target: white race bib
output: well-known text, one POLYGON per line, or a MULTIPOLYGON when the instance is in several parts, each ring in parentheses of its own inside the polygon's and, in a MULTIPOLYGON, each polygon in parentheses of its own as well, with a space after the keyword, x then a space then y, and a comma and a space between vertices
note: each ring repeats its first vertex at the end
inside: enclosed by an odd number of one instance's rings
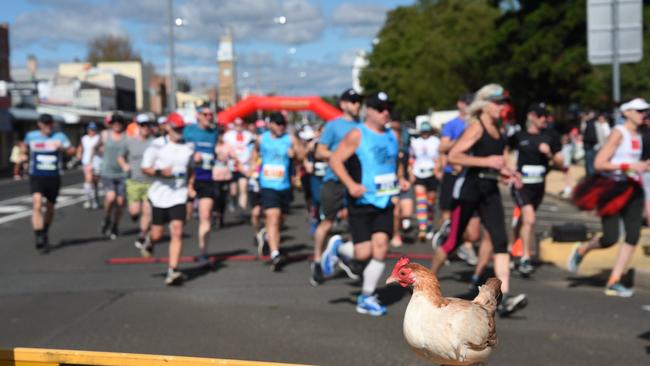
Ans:
POLYGON ((546 171, 546 167, 542 165, 523 165, 522 168, 522 172, 524 176, 529 177, 542 177, 545 175, 546 171))
POLYGON ((424 179, 432 177, 434 173, 434 168, 432 167, 430 168, 419 168, 415 169, 415 175, 416 177, 424 179))
POLYGON ((210 170, 212 167, 213 160, 214 158, 213 154, 207 153, 200 153, 201 159, 201 168, 205 170, 210 170))
POLYGON ((284 165, 276 164, 266 164, 263 166, 263 170, 262 174, 265 180, 279 181, 284 179, 286 172, 286 168, 284 165))
POLYGON ((57 155, 41 154, 35 154, 36 165, 36 169, 43 171, 54 171, 58 169, 58 159, 59 159, 57 155))
POLYGON ((376 187, 376 196, 388 196, 397 195, 399 192, 399 188, 396 173, 385 174, 376 176, 374 180, 376 187))

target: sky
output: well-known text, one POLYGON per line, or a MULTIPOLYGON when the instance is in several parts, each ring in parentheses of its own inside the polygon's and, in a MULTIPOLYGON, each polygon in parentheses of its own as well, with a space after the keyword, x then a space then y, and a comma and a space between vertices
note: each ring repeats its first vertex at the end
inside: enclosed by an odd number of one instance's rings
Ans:
MULTIPOLYGON (((174 16, 182 18, 185 25, 175 28, 176 68, 177 74, 190 80, 195 90, 216 86, 218 72, 216 61, 219 37, 230 27, 234 36, 239 91, 266 92, 274 91, 286 95, 336 95, 352 84, 351 67, 356 50, 371 50, 372 42, 383 23, 388 11, 398 6, 411 4, 414 0, 370 0, 360 1, 338 0, 174 0, 174 16), (284 15, 288 22, 284 25, 277 25, 272 19, 284 15)), ((28 55, 36 56, 40 70, 55 69, 59 63, 86 59, 88 42, 95 37, 110 34, 129 37, 135 50, 140 53, 144 61, 152 63, 158 73, 166 73, 169 67, 168 48, 168 0, 11 0, 3 3, 0 21, 10 23, 11 69, 24 69, 28 55)))

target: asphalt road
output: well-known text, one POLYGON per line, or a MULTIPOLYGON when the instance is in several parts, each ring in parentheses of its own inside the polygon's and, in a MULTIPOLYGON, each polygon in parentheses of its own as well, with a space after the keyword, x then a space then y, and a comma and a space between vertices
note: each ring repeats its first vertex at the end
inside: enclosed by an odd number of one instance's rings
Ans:
MULTIPOLYGON (((100 211, 84 211, 76 201, 80 192, 73 186, 67 192, 69 205, 60 209, 50 235, 54 250, 46 256, 35 252, 28 217, 17 218, 0 223, 0 348, 37 347, 197 356, 327 365, 426 365, 409 350, 402 336, 402 317, 411 295, 399 287, 381 288, 380 297, 389 307, 387 316, 378 318, 356 314, 353 300, 360 287, 342 276, 316 288, 309 285, 308 261, 299 255, 311 252, 312 242, 307 232, 306 216, 298 201, 288 219, 283 246, 299 258, 280 273, 271 273, 268 267, 259 261, 219 261, 212 270, 202 270, 187 262, 182 267, 190 279, 181 287, 170 288, 163 285, 164 264, 108 265, 107 260, 114 258, 137 258, 139 253, 134 249, 135 226, 126 219, 122 223, 123 236, 112 242, 99 236, 100 211)), ((609 298, 602 294, 603 277, 575 278, 557 268, 541 265, 532 279, 513 278, 513 291, 528 293, 530 305, 511 319, 497 319, 499 343, 490 364, 503 365, 647 365, 650 360, 650 311, 650 292, 641 290, 631 299, 609 298)), ((213 233, 210 248, 214 254, 243 255, 255 253, 250 227, 229 221, 227 227, 213 233)), ((465 293, 471 269, 458 261, 442 269, 441 280, 444 295, 455 296, 465 293)), ((0 219, 15 213, 2 213, 2 206, 13 206, 16 210, 27 201, 28 185, 24 183, 9 184, 12 197, 0 196, 0 219)), ((544 207, 540 227, 548 227, 553 219, 561 222, 574 215, 563 203, 550 199, 544 207)), ((196 255, 196 221, 186 228, 185 255, 196 255)), ((429 245, 415 244, 402 247, 399 252, 431 254, 429 245)), ((167 244, 156 247, 157 256, 166 256, 167 244)))

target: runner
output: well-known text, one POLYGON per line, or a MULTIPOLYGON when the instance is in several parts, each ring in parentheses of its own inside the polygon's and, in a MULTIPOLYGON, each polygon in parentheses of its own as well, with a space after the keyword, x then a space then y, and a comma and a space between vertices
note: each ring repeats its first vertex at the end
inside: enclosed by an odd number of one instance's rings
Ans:
POLYGON ((220 228, 224 228, 225 210, 229 195, 229 187, 232 180, 233 174, 231 170, 232 163, 236 156, 233 147, 225 142, 225 133, 218 133, 217 142, 215 148, 215 162, 212 171, 212 176, 215 186, 215 205, 214 209, 217 215, 217 220, 220 228))
POLYGON ((200 265, 206 266, 210 264, 209 258, 207 252, 207 245, 212 223, 212 212, 217 194, 212 176, 212 170, 214 162, 215 147, 217 139, 218 132, 214 125, 213 114, 208 104, 205 104, 197 108, 196 116, 197 120, 196 124, 187 125, 183 130, 183 138, 194 150, 193 160, 195 177, 193 186, 190 190, 190 194, 195 192, 195 197, 198 198, 198 214, 199 218, 198 237, 198 241, 200 253, 198 260, 200 265))
MULTIPOLYGON (((440 184, 439 193, 439 207, 441 211, 441 224, 438 231, 434 236, 432 241, 434 247, 441 245, 442 238, 447 236, 450 223, 450 216, 453 200, 453 189, 456 179, 462 168, 451 164, 447 164, 447 154, 466 129, 467 108, 473 100, 474 96, 470 93, 459 97, 456 104, 459 112, 459 116, 444 124, 441 129, 441 134, 439 152, 441 159, 441 165, 444 165, 443 176, 440 184)), ((467 227, 463 245, 459 247, 456 253, 460 259, 464 260, 468 264, 472 266, 478 264, 478 259, 474 250, 472 243, 478 239, 480 235, 480 221, 477 215, 470 220, 470 222, 467 227)))
POLYGON ((650 109, 650 105, 643 99, 637 98, 621 105, 620 110, 625 118, 624 124, 615 126, 602 149, 598 153, 594 162, 594 168, 606 177, 596 181, 585 181, 589 188, 610 184, 613 188, 608 188, 598 194, 598 212, 601 217, 603 233, 601 236, 594 236, 589 242, 576 245, 568 261, 568 269, 576 273, 584 257, 592 250, 612 247, 618 240, 621 220, 625 230, 625 243, 621 244, 615 263, 606 285, 605 294, 609 296, 632 297, 634 290, 623 285, 620 280, 634 253, 640 237, 641 217, 644 205, 644 195, 640 183, 640 175, 649 170, 650 166, 649 161, 641 161, 642 141, 638 131, 643 122, 645 113, 650 109))
MULTIPOLYGON (((328 167, 323 178, 323 184, 320 195, 321 203, 321 220, 314 233, 314 259, 311 265, 311 272, 310 283, 315 284, 323 283, 324 277, 329 277, 334 274, 335 268, 329 264, 321 261, 325 239, 330 232, 337 217, 344 208, 346 195, 345 188, 333 171, 328 167)), ((354 89, 346 89, 339 98, 339 107, 344 112, 342 116, 326 123, 316 149, 314 158, 327 163, 331 156, 347 133, 358 126, 358 121, 362 98, 354 89)))
POLYGON ((432 126, 427 122, 422 122, 419 128, 420 136, 412 141, 410 149, 410 159, 413 163, 410 167, 411 175, 415 177, 414 187, 416 198, 416 215, 418 226, 418 240, 423 241, 426 239, 427 233, 431 231, 433 227, 434 210, 437 190, 439 185, 439 180, 442 176, 442 172, 439 168, 440 166, 438 153, 440 141, 438 137, 434 135, 432 126))
POLYGON ((346 187, 350 197, 349 218, 352 242, 342 243, 341 237, 336 235, 328 242, 328 246, 323 254, 323 262, 334 263, 341 257, 353 258, 358 261, 367 263, 363 273, 362 291, 357 300, 356 312, 380 317, 386 313, 386 307, 380 304, 375 293, 376 288, 383 275, 390 239, 393 229, 393 210, 391 198, 399 193, 400 187, 408 189, 408 182, 403 179, 398 182, 397 172, 399 143, 396 136, 386 125, 388 121, 391 102, 385 92, 379 92, 366 97, 366 118, 365 122, 347 134, 330 159, 330 167, 346 187))
POLYGON ((104 217, 101 230, 102 235, 109 236, 111 240, 115 240, 119 234, 119 223, 125 202, 125 187, 127 174, 130 168, 125 158, 126 152, 126 136, 124 132, 125 122, 121 114, 115 113, 111 116, 109 125, 110 130, 102 131, 100 143, 97 144, 96 151, 101 151, 103 155, 100 175, 105 193, 104 210, 104 217))
POLYGON ((315 154, 319 139, 324 125, 320 125, 315 132, 310 128, 300 135, 308 142, 306 147, 307 157, 304 162, 304 166, 308 179, 305 189, 310 191, 311 202, 309 214, 310 225, 309 230, 310 236, 313 236, 320 221, 320 217, 321 191, 325 174, 328 164, 320 159, 316 159, 315 154), (311 134, 307 132, 312 130, 311 134))
MULTIPOLYGON (((413 187, 410 183, 406 189, 400 189, 400 194, 392 199, 394 204, 393 225, 393 236, 390 243, 393 247, 401 247, 403 244, 402 234, 410 231, 413 227, 411 219, 412 219, 414 208, 414 192, 413 187)), ((389 119, 389 125, 398 140, 399 147, 398 166, 398 177, 410 182, 412 178, 409 165, 410 135, 407 128, 401 125, 399 113, 392 109, 389 119)))
POLYGON ((462 242, 463 234, 474 212, 478 210, 482 222, 489 234, 495 251, 494 258, 495 275, 501 280, 502 300, 498 307, 499 315, 506 316, 526 305, 526 296, 522 294, 512 296, 509 291, 510 265, 510 256, 508 252, 508 238, 506 233, 504 211, 497 181, 501 179, 520 188, 522 184, 517 173, 509 169, 505 164, 505 149, 506 145, 500 121, 501 106, 506 102, 507 95, 501 85, 489 84, 480 89, 469 108, 470 124, 450 151, 448 158, 450 163, 460 165, 466 168, 456 182, 453 193, 456 200, 456 206, 453 211, 449 236, 441 247, 436 248, 432 264, 432 272, 437 273, 449 254, 462 242))
POLYGON ((86 196, 86 200, 82 206, 86 209, 97 209, 99 205, 98 184, 98 177, 95 173, 96 161, 101 158, 95 154, 95 148, 100 141, 100 136, 98 133, 98 125, 94 122, 90 122, 87 127, 87 134, 82 137, 79 149, 77 151, 77 158, 80 162, 81 160, 84 177, 84 191, 86 196))
POLYGON ((261 172, 260 176, 261 202, 264 211, 266 231, 268 236, 268 244, 270 252, 270 263, 273 271, 280 271, 286 260, 284 256, 280 251, 280 230, 283 214, 288 213, 289 205, 292 200, 291 183, 292 159, 299 161, 304 157, 300 144, 294 136, 287 134, 286 129, 287 121, 281 113, 272 113, 270 116, 269 131, 265 132, 256 145, 252 158, 256 161, 258 154, 261 159, 261 172))
POLYGON ((530 275, 534 269, 530 260, 531 250, 537 209, 543 200, 546 186, 545 179, 551 164, 562 166, 561 144, 554 131, 547 130, 547 121, 548 111, 545 103, 537 103, 530 106, 527 115, 527 125, 525 130, 520 131, 509 137, 508 142, 509 147, 517 152, 517 170, 522 177, 523 186, 519 189, 512 188, 513 201, 519 209, 520 217, 515 228, 515 239, 521 238, 523 251, 517 270, 524 276, 530 275))
POLYGON ((170 113, 167 118, 167 122, 162 126, 169 134, 155 139, 145 152, 142 161, 142 172, 148 176, 154 177, 148 192, 148 197, 152 207, 152 224, 150 234, 151 244, 145 248, 152 254, 153 245, 161 239, 164 232, 164 224, 169 223, 170 234, 169 255, 169 265, 164 284, 171 285, 180 283, 183 279, 183 274, 178 269, 179 260, 182 249, 182 237, 185 215, 185 206, 188 194, 188 184, 193 180, 191 166, 194 152, 192 147, 182 141, 182 130, 185 126, 182 116, 176 113, 170 113))
POLYGON ((130 167, 129 172, 129 178, 126 183, 126 188, 128 204, 128 210, 133 222, 139 221, 139 226, 140 232, 134 244, 136 248, 140 250, 142 255, 146 257, 150 254, 147 248, 149 245, 149 233, 151 221, 151 208, 147 198, 148 191, 151 184, 151 179, 142 172, 141 166, 144 153, 153 139, 151 135, 151 125, 157 123, 144 118, 137 118, 138 125, 135 137, 127 137, 126 144, 126 156, 130 167))
POLYGON ((54 131, 54 121, 52 116, 48 114, 41 114, 37 122, 38 130, 29 132, 25 137, 22 153, 29 156, 30 192, 32 196, 32 225, 35 235, 35 243, 36 249, 43 253, 49 252, 49 242, 48 231, 53 220, 55 207, 61 184, 63 154, 74 155, 74 149, 66 135, 58 131, 54 131), (43 198, 47 199, 45 215, 42 210, 43 198))
POLYGON ((251 167, 251 154, 252 152, 251 145, 255 137, 252 133, 247 130, 243 120, 237 117, 234 122, 235 128, 226 132, 224 139, 226 143, 233 147, 236 157, 232 162, 234 163, 232 167, 233 171, 233 179, 230 185, 230 195, 233 202, 237 201, 240 211, 242 214, 248 209, 247 182, 251 167))

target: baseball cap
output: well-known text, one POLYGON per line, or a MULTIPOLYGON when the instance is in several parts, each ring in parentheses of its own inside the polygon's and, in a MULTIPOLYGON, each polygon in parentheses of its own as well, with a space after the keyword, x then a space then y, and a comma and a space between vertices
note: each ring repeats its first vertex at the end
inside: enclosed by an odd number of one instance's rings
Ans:
POLYGON ((459 96, 457 100, 460 101, 461 101, 468 105, 471 104, 474 99, 474 94, 472 93, 466 93, 460 96, 459 96))
POLYGON ((314 138, 315 136, 315 132, 313 128, 311 126, 307 125, 299 132, 299 137, 303 140, 310 140, 314 138))
POLYGON ((141 113, 136 116, 136 122, 139 124, 143 124, 150 123, 151 121, 149 115, 145 113, 141 113))
POLYGON ((111 115, 110 123, 114 123, 117 122, 123 124, 125 123, 125 120, 123 116, 119 113, 115 113, 111 115))
POLYGON ((179 129, 184 127, 185 123, 183 118, 180 114, 175 112, 172 112, 168 114, 166 119, 166 123, 171 125, 174 129, 179 129))
POLYGON ((167 117, 163 115, 157 118, 157 123, 159 124, 163 124, 167 122, 167 117))
POLYGON ((635 98, 626 103, 622 104, 620 107, 620 111, 623 112, 630 110, 644 111, 650 109, 650 104, 649 104, 642 98, 635 98))
POLYGON ((433 130, 433 129, 432 125, 428 122, 424 121, 426 122, 422 122, 419 127, 419 132, 432 132, 433 130))
POLYGON ((546 103, 541 102, 538 102, 531 104, 528 109, 528 112, 532 112, 541 117, 542 116, 548 116, 548 108, 546 103))
POLYGON ((360 103, 363 99, 363 97, 355 90, 351 88, 346 90, 341 94, 340 98, 340 101, 347 101, 354 102, 354 103, 358 102, 360 103))
POLYGON ((281 125, 286 125, 286 120, 282 114, 277 112, 275 112, 270 114, 269 119, 270 122, 275 123, 281 125))
POLYGON ((370 95, 366 97, 365 101, 366 107, 374 109, 380 112, 391 109, 391 102, 389 98, 387 92, 380 91, 370 95))
POLYGON ((98 130, 98 126, 96 122, 92 121, 87 125, 87 129, 94 130, 98 130))
POLYGON ((40 115, 39 116, 38 122, 48 124, 50 124, 54 122, 53 116, 50 114, 45 113, 40 115))

